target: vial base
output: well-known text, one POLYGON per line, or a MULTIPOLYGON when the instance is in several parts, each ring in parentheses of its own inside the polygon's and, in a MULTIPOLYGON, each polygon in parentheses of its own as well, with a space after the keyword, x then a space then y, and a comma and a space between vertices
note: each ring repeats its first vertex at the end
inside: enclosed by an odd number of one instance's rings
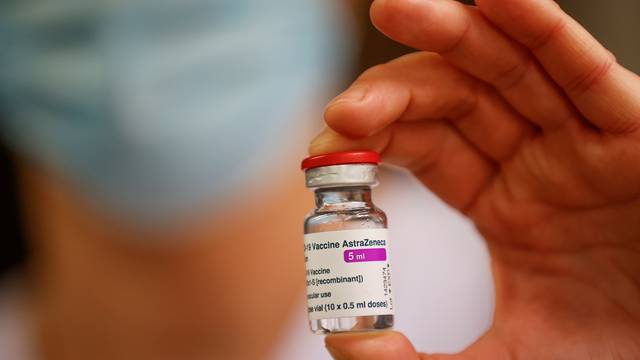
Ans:
POLYGON ((388 330, 393 327, 394 317, 393 315, 376 315, 372 316, 345 317, 322 319, 309 321, 311 330, 314 334, 323 334, 349 332, 362 332, 388 330))

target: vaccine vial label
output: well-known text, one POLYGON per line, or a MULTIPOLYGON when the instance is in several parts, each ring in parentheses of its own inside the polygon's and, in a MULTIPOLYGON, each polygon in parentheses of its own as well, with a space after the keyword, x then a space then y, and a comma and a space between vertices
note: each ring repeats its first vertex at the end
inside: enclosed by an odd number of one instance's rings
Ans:
POLYGON ((391 282, 391 272, 389 259, 388 234, 387 229, 358 229, 315 233, 305 235, 305 251, 307 294, 309 319, 314 320, 331 318, 380 315, 393 315, 393 308, 391 282))

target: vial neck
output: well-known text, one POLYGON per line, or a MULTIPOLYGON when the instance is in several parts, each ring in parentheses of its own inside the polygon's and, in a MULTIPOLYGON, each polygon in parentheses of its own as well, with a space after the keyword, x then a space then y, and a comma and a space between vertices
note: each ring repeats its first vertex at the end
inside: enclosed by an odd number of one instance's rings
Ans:
POLYGON ((361 209, 369 209, 374 207, 371 197, 371 187, 367 186, 352 186, 354 187, 330 188, 320 188, 315 191, 315 198, 317 211, 321 212, 326 211, 341 211, 361 209))

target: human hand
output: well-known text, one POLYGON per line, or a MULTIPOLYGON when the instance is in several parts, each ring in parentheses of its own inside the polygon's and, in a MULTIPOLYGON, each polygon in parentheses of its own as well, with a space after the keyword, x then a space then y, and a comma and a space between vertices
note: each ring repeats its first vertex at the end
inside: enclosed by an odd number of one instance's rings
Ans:
POLYGON ((327 336, 327 347, 339 359, 640 359, 640 78, 616 63, 615 58, 551 0, 477 0, 477 7, 465 6, 450 0, 375 0, 370 11, 374 24, 391 38, 424 51, 409 55, 368 70, 326 108, 325 119, 329 127, 309 146, 312 154, 367 148, 382 152, 384 160, 407 168, 442 199, 471 218, 489 245, 496 288, 496 310, 492 327, 483 337, 459 355, 419 355, 405 337, 395 332, 327 336))

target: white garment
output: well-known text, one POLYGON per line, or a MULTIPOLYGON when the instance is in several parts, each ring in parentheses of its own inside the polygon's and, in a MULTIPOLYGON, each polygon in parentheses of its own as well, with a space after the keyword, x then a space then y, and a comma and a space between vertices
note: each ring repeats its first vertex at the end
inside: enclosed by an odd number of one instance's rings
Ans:
MULTIPOLYGON (((383 173, 381 186, 374 191, 374 202, 387 213, 389 219, 391 252, 396 311, 396 329, 405 333, 420 351, 439 352, 457 352, 470 344, 490 326, 493 304, 493 289, 486 247, 469 222, 452 210, 448 208, 414 179, 404 172, 395 171, 383 173)), ((27 329, 28 322, 15 276, 0 286, 0 360, 32 360, 30 340, 27 329)), ((304 295, 301 293, 299 306, 280 347, 271 358, 275 360, 322 360, 330 358, 324 347, 323 337, 311 334, 308 328, 304 295)))

